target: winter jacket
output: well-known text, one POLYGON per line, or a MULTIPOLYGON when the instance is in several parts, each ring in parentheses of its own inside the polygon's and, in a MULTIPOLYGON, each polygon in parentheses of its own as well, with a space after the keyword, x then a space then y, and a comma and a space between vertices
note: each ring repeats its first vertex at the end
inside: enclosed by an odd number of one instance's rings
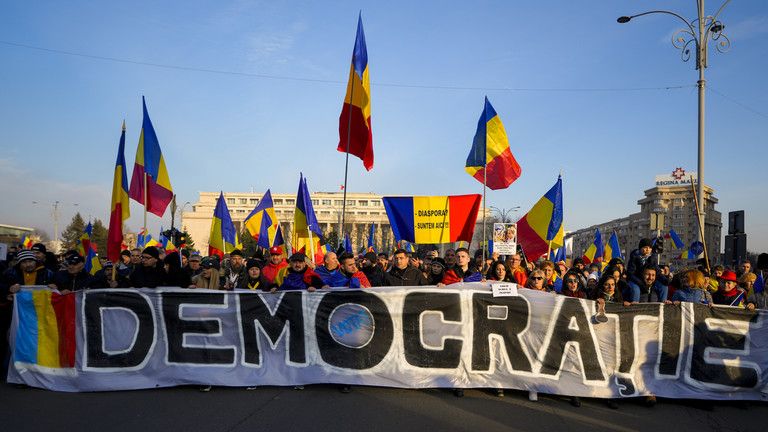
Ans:
MULTIPOLYGON (((0 302, 4 301, 9 293, 10 286, 17 284, 22 285, 26 285, 23 272, 18 264, 17 265, 6 270, 0 278, 0 302)), ((34 283, 31 285, 47 285, 53 282, 54 277, 54 273, 42 266, 38 266, 35 270, 34 283)))
MULTIPOLYGON (((639 286, 643 286, 643 271, 646 264, 651 263, 655 265, 658 261, 657 254, 652 253, 647 256, 641 256, 639 249, 636 249, 631 252, 626 269, 628 279, 633 282, 634 282, 639 286)), ((659 274, 658 270, 656 274, 659 274)))
POLYGON ((323 281, 324 285, 328 285, 330 287, 340 287, 344 286, 348 282, 348 278, 341 274, 340 268, 338 267, 332 270, 327 269, 324 265, 316 267, 314 271, 323 281))
POLYGON ((66 270, 61 270, 55 274, 53 281, 59 291, 65 290, 76 291, 93 288, 97 285, 95 278, 83 269, 79 272, 75 274, 71 274, 66 270))
POLYGON ((165 282, 166 276, 164 269, 158 266, 152 267, 140 266, 135 269, 130 278, 131 286, 135 288, 155 288, 159 286, 163 286, 165 282))
POLYGON ((478 282, 482 280, 482 275, 471 267, 465 272, 458 265, 446 270, 443 278, 442 283, 446 285, 462 282, 478 282))
POLYGON ((394 267, 385 274, 385 286, 423 286, 429 284, 426 278, 420 270, 412 266, 408 265, 405 269, 401 269, 394 267))
POLYGON ((280 270, 287 267, 288 265, 287 261, 284 259, 278 264, 274 264, 270 262, 263 267, 262 273, 266 279, 270 282, 274 282, 277 275, 280 270))
POLYGON ((372 287, 384 286, 385 275, 379 266, 375 264, 369 267, 363 267, 362 270, 372 287))
POLYGON ((346 279, 343 285, 338 285, 351 288, 370 288, 371 284, 364 273, 358 270, 358 271, 350 275, 342 271, 339 274, 346 279))
POLYGON ((275 283, 278 287, 279 290, 303 290, 311 287, 320 288, 325 285, 321 277, 316 272, 311 269, 307 268, 303 271, 299 272, 294 271, 291 267, 285 267, 279 271, 275 279, 275 283))

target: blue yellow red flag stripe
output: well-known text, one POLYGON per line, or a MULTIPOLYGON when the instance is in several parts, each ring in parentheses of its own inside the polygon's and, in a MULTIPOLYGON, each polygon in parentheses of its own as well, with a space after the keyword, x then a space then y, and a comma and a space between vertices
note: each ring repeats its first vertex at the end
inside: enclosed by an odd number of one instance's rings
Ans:
POLYGON ((383 201, 396 241, 404 240, 412 243, 423 244, 430 244, 447 243, 461 241, 471 241, 477 219, 481 197, 478 193, 469 195, 394 197, 384 197, 383 201))

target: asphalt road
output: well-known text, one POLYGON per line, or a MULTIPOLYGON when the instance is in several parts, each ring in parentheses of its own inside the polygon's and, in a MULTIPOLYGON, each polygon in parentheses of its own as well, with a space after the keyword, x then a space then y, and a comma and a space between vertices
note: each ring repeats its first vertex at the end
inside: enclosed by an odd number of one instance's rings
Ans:
POLYGON ((341 394, 335 386, 307 386, 305 390, 275 387, 265 387, 250 391, 242 388, 216 388, 205 394, 194 387, 96 393, 62 393, 0 384, 1 431, 91 431, 108 432, 131 431, 203 431, 207 432, 240 431, 410 431, 431 432, 454 431, 587 431, 604 430, 627 431, 765 431, 768 418, 768 403, 716 402, 710 412, 694 401, 662 400, 653 408, 646 407, 639 401, 622 401, 618 410, 609 409, 603 400, 584 400, 580 408, 572 407, 565 398, 540 394, 538 402, 529 402, 525 392, 509 391, 503 399, 483 390, 467 390, 464 398, 456 398, 448 389, 413 390, 367 387, 356 387, 351 394, 341 394))

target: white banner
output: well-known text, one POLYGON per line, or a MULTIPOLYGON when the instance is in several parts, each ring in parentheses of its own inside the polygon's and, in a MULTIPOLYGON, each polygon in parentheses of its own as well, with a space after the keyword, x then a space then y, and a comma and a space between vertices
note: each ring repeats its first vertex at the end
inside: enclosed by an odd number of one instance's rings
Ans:
POLYGON ((768 333, 763 325, 766 312, 697 305, 640 304, 629 307, 608 305, 608 323, 595 323, 595 302, 524 289, 517 296, 494 297, 488 284, 472 283, 440 288, 413 287, 354 290, 284 291, 276 294, 177 289, 89 290, 63 296, 45 289, 24 290, 16 296, 11 334, 13 349, 8 381, 60 391, 95 391, 137 389, 191 384, 231 386, 284 385, 323 383, 419 388, 437 387, 464 388, 478 387, 523 389, 556 394, 609 398, 654 394, 663 397, 765 400, 768 362, 768 333))

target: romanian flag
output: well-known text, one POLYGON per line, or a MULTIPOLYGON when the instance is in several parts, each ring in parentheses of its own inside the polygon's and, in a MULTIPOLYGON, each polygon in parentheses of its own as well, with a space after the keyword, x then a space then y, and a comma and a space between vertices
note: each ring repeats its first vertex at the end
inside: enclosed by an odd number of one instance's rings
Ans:
POLYGON ((218 255, 222 260, 224 255, 234 250, 242 247, 240 243, 222 192, 221 192, 216 204, 213 216, 209 238, 209 255, 218 255))
POLYGON ((137 241, 136 248, 143 249, 147 247, 160 245, 160 243, 151 236, 146 229, 143 228, 139 233, 137 237, 137 241))
POLYGON ((404 240, 409 242, 421 244, 435 244, 462 241, 471 241, 477 219, 481 198, 479 194, 443 196, 383 197, 384 204, 396 241, 404 240))
POLYGON ((620 248, 617 235, 615 231, 614 231, 605 246, 603 256, 603 265, 605 266, 611 259, 616 258, 623 258, 620 248))
POLYGON ((101 263, 96 254, 95 244, 91 243, 92 229, 92 224, 89 222, 85 228, 83 233, 80 238, 77 248, 79 254, 84 257, 85 264, 84 268, 89 274, 93 275, 97 272, 102 269, 101 263))
POLYGON ((47 290, 23 290, 15 295, 14 301, 18 323, 13 354, 13 361, 49 368, 75 368, 76 341, 75 322, 76 312, 74 295, 63 295, 47 290))
POLYGON ((375 245, 375 223, 370 224, 369 233, 367 244, 367 248, 366 252, 376 252, 375 245))
POLYGON ((675 229, 670 229, 669 233, 666 237, 671 239, 674 244, 676 249, 682 249, 686 246, 682 240, 679 236, 674 230, 675 229))
POLYGON ((306 180, 300 173, 300 181, 296 201, 296 206, 294 214, 294 225, 292 246, 295 250, 299 251, 303 250, 307 256, 314 256, 320 240, 322 236, 322 232, 318 223, 310 197, 306 180))
POLYGON ((244 226, 255 240, 259 246, 267 249, 273 246, 278 246, 284 243, 279 227, 279 223, 274 208, 270 190, 267 190, 259 203, 244 220, 244 226), (278 234, 280 238, 278 242, 278 234))
POLYGON ((349 153, 361 159, 365 167, 369 171, 373 168, 374 158, 372 139, 370 95, 370 86, 367 51, 361 16, 360 14, 358 22, 357 33, 353 53, 348 84, 345 99, 339 121, 339 133, 340 139, 337 148, 339 152, 349 153))
POLYGON ((33 246, 33 242, 30 237, 25 234, 24 234, 20 242, 22 248, 25 249, 29 249, 33 246))
POLYGON ((562 181, 559 176, 556 184, 534 205, 532 209, 517 222, 518 234, 518 241, 521 245, 526 256, 531 261, 535 261, 541 256, 546 254, 548 250, 563 247, 564 241, 562 195, 562 181))
POLYGON ((582 259, 585 264, 595 263, 602 262, 603 258, 604 252, 601 233, 600 233, 599 229, 596 229, 594 242, 588 247, 583 256, 582 259))
POLYGON ((125 138, 125 122, 123 122, 113 181, 111 208, 110 218, 107 242, 107 256, 109 260, 115 263, 119 262, 123 241, 123 222, 129 218, 130 214, 126 165, 124 156, 125 138))
POLYGON ((161 217, 173 197, 173 193, 168 173, 154 128, 148 114, 144 99, 142 96, 143 114, 143 120, 129 192, 130 198, 144 205, 149 212, 161 217), (147 203, 145 203, 144 196, 146 192, 147 203), (144 183, 146 173, 146 186, 144 183))
POLYGON ((345 233, 344 238, 344 252, 352 254, 354 253, 352 247, 351 240, 348 233, 345 233))
POLYGON ((167 253, 171 252, 178 251, 178 250, 175 244, 168 238, 164 235, 162 233, 163 231, 161 226, 161 228, 159 238, 159 243, 167 253))
POLYGON ((465 170, 472 176, 480 182, 495 190, 506 188, 521 175, 521 168, 512 154, 504 127, 498 115, 486 97, 483 111, 478 122, 478 126, 473 141, 472 147, 466 161, 465 170))
MULTIPOLYGON (((550 253, 550 258, 549 256, 550 261, 556 263, 561 261, 565 262, 566 258, 566 249, 565 247, 561 247, 556 250, 552 250, 550 253)), ((492 249, 490 252, 493 253, 492 249)))

